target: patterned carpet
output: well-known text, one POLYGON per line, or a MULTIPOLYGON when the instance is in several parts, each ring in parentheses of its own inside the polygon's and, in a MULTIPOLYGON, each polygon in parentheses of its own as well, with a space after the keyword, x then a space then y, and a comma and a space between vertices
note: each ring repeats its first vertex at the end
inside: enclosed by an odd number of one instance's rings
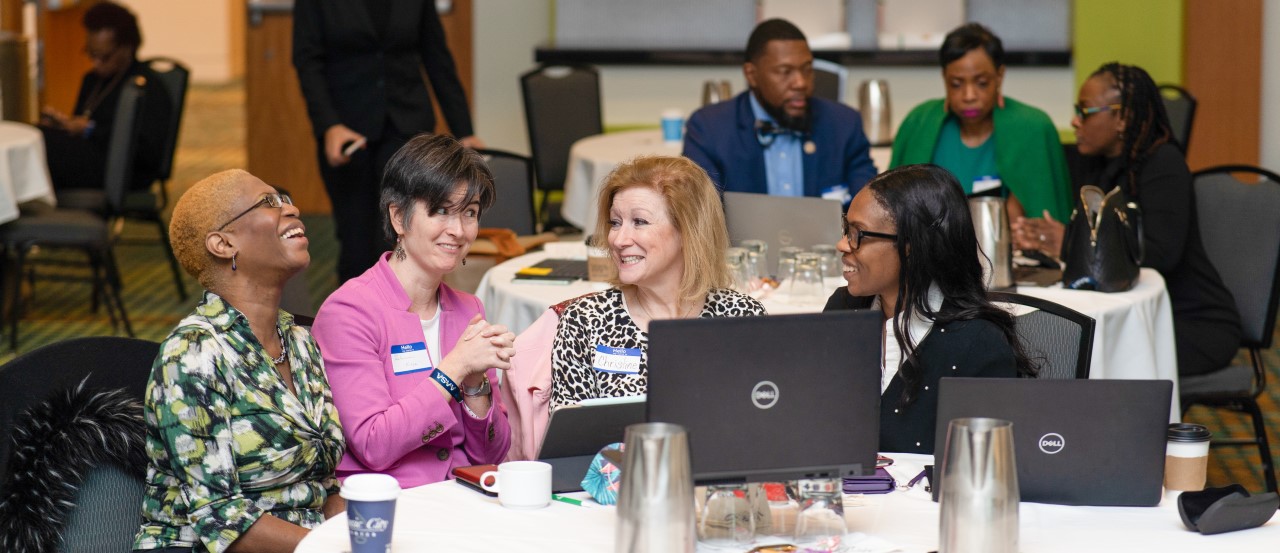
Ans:
MULTIPOLYGON (((170 183, 170 198, 175 198, 190 184, 214 172, 245 165, 244 89, 239 83, 223 86, 193 86, 190 95, 175 167, 175 177, 170 183)), ((190 277, 185 279, 190 298, 180 302, 174 290, 171 274, 158 242, 138 245, 120 245, 116 251, 125 284, 124 299, 136 336, 159 341, 195 306, 199 287, 190 277)), ((21 321, 19 351, 28 351, 72 336, 113 334, 105 312, 90 313, 89 286, 77 283, 41 282, 28 295, 26 312, 21 321)), ((329 216, 303 216, 308 229, 312 264, 305 276, 313 306, 317 306, 335 288, 334 265, 337 249, 329 216)), ((1209 469, 1210 486, 1238 482, 1253 490, 1263 489, 1256 450, 1249 448, 1223 448, 1212 451, 1209 469)), ((1272 384, 1260 399, 1274 445, 1280 434, 1280 350, 1274 348, 1264 353, 1272 384)), ((1249 419, 1238 414, 1197 407, 1188 414, 1187 420, 1208 425, 1219 436, 1251 436, 1249 419)), ((155 228, 133 223, 125 226, 125 238, 154 238, 155 228)), ((10 360, 15 353, 7 350, 7 340, 0 362, 10 360)), ((63 254, 50 252, 42 254, 51 257, 63 254)))

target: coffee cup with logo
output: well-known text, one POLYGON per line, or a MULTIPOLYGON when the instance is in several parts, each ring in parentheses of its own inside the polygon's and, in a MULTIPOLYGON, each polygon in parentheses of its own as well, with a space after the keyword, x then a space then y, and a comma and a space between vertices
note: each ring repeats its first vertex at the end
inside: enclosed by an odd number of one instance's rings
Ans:
POLYGON ((485 490, 497 493, 501 504, 506 507, 516 509, 538 509, 548 505, 551 498, 551 484, 552 468, 550 464, 537 461, 510 461, 498 465, 498 470, 485 472, 480 479, 480 484, 485 490))
POLYGON ((393 476, 382 474, 368 473, 348 476, 342 484, 340 495, 346 500, 349 533, 351 544, 351 553, 385 553, 390 552, 396 501, 401 488, 393 476))
POLYGON ((1206 481, 1207 462, 1211 435, 1205 426, 1196 424, 1176 423, 1168 426, 1164 485, 1168 492, 1203 491, 1206 481))

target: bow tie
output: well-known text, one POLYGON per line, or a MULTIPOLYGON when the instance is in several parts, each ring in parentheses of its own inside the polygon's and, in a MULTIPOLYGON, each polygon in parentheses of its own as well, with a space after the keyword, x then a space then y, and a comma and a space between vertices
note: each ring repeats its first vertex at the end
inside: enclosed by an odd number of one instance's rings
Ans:
POLYGON ((807 134, 801 131, 779 126, 770 121, 762 120, 757 120, 754 126, 757 138, 762 147, 769 147, 772 143, 775 137, 779 135, 791 135, 801 139, 807 134))

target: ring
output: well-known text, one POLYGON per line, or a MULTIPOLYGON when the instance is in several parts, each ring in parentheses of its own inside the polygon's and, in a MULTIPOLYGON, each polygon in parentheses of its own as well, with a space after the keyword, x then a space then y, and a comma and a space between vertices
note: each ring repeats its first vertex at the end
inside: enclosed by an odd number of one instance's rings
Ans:
POLYGON ((1039 237, 1039 241, 1043 243, 1044 242, 1047 240, 1047 236, 1044 234, 1040 234, 1039 237))

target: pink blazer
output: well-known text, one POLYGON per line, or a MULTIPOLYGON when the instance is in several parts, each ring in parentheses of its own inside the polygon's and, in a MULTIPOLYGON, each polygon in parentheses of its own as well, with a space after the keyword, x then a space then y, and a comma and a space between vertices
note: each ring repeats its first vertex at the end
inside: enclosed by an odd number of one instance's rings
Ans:
MULTIPOLYGON (((336 471, 340 479, 355 473, 378 472, 393 475, 405 489, 450 478, 454 467, 501 462, 507 453, 511 436, 495 368, 487 372, 494 389, 491 409, 481 419, 467 414, 462 405, 445 397, 426 371, 395 375, 389 349, 394 345, 425 341, 419 317, 408 311, 411 302, 391 270, 385 253, 375 265, 360 276, 345 283, 324 302, 316 317, 312 332, 320 348, 347 444, 346 452, 336 471)), ((429 352, 436 365, 453 347, 473 315, 484 311, 477 297, 439 285, 440 308, 440 342, 443 352, 429 352)))
POLYGON ((516 354, 512 361, 512 367, 504 375, 506 380, 502 389, 503 399, 512 429, 511 447, 507 456, 507 460, 535 460, 546 431, 548 421, 552 379, 551 352, 559 321, 558 311, 548 308, 536 321, 515 339, 516 354))

